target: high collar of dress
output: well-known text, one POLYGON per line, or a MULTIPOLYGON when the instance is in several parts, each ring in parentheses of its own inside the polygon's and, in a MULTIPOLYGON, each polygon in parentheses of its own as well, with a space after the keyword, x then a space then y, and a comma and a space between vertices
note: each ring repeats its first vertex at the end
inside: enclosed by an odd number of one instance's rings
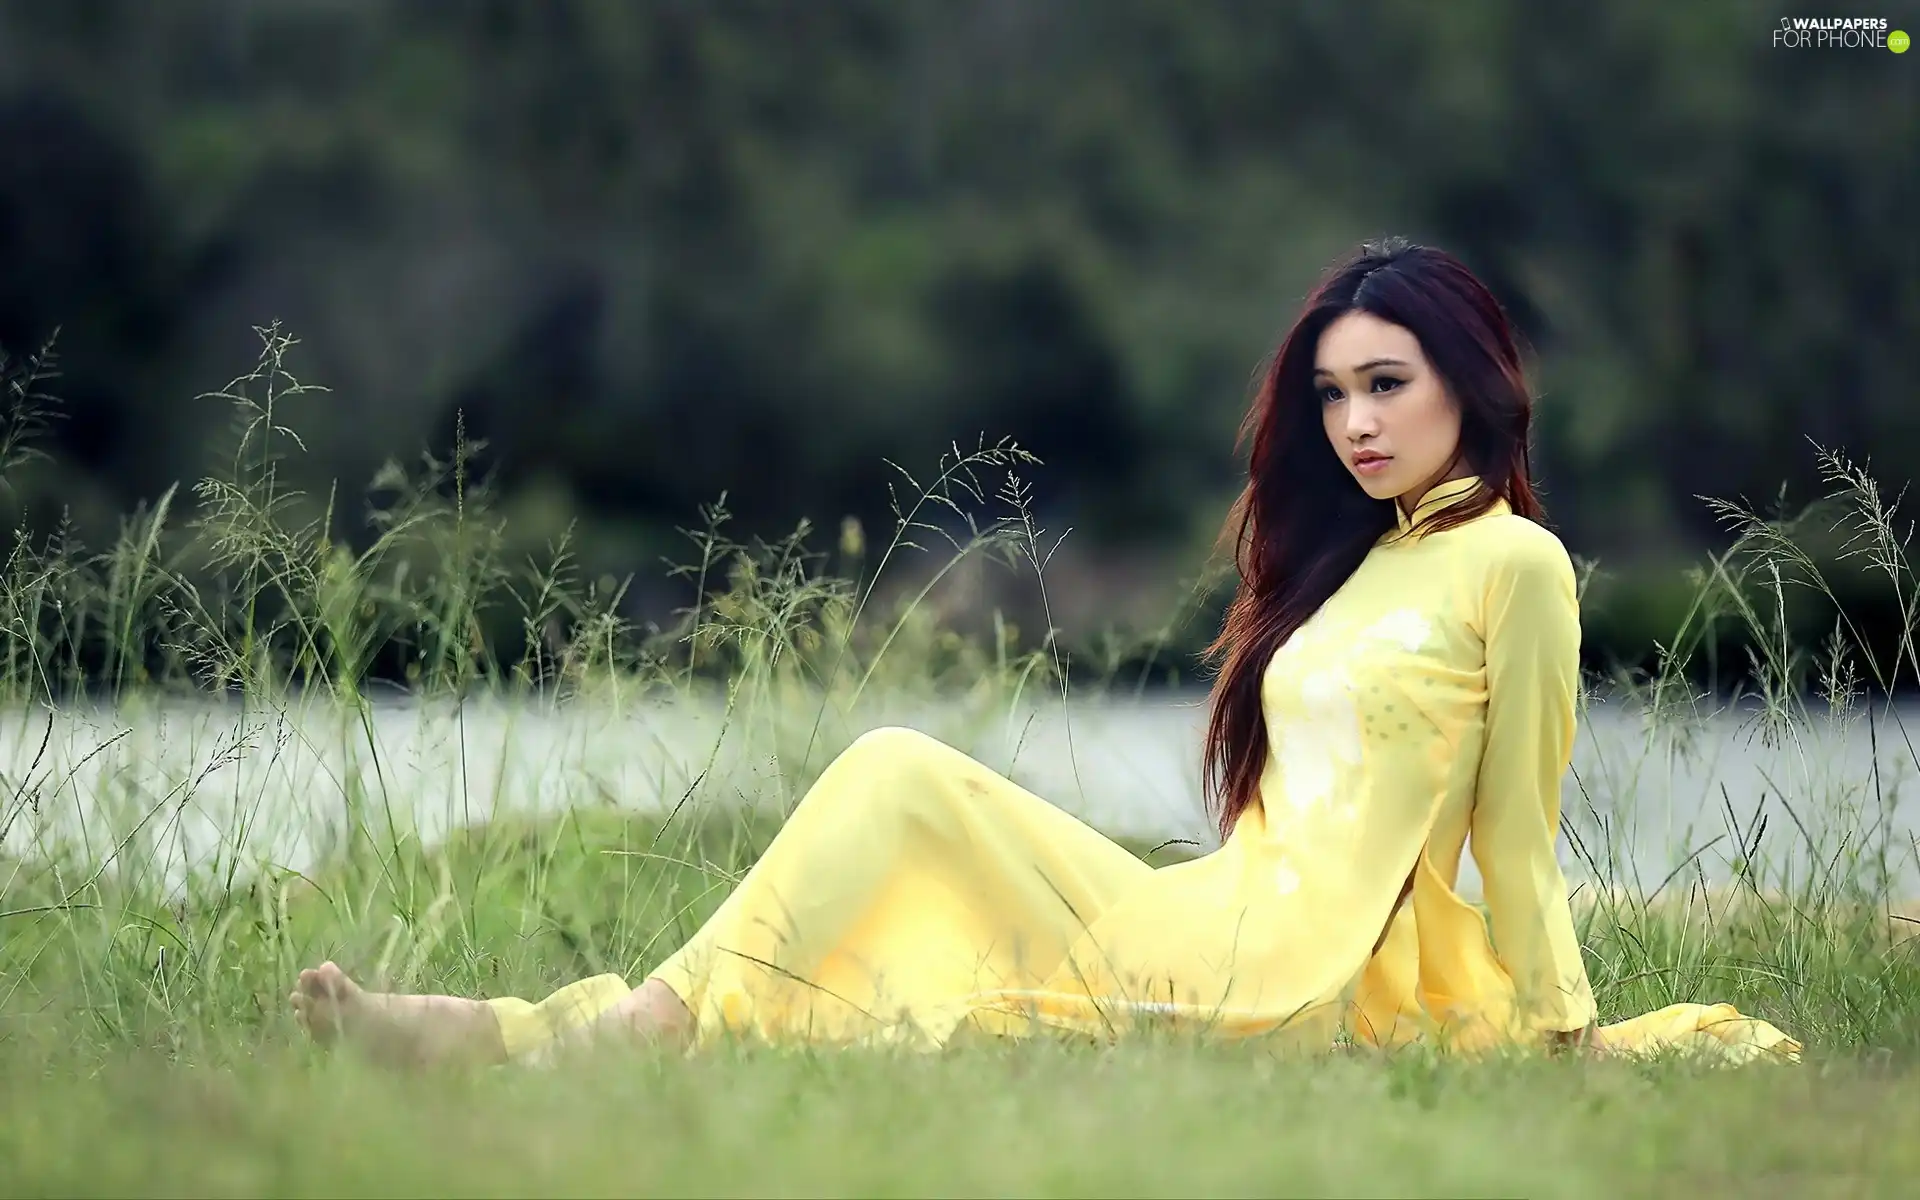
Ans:
MULTIPOLYGON (((1440 483, 1427 490, 1417 502, 1412 513, 1408 514, 1396 500, 1394 507, 1397 528, 1388 535, 1390 539, 1407 535, 1415 525, 1429 518, 1443 509, 1466 500, 1475 493, 1481 482, 1479 475, 1470 475, 1440 483)), ((1492 512, 1510 511, 1504 499, 1496 498, 1492 512)))

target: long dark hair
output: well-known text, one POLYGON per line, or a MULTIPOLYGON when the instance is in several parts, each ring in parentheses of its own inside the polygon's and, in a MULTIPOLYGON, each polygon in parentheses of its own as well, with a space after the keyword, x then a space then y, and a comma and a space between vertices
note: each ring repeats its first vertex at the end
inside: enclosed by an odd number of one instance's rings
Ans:
POLYGON ((1397 523, 1394 500, 1369 498, 1327 442, 1311 376, 1320 335, 1334 319, 1350 311, 1364 311, 1411 331, 1462 413, 1459 457, 1482 482, 1472 495, 1421 521, 1422 533, 1449 528, 1482 514, 1503 497, 1517 515, 1545 521, 1530 482, 1528 443, 1532 404, 1513 330, 1496 297, 1457 259, 1444 251, 1395 238, 1368 244, 1326 274, 1260 373, 1260 383, 1240 433, 1240 446, 1250 446, 1248 480, 1221 533, 1222 547, 1231 539, 1240 579, 1219 635, 1204 653, 1217 666, 1205 747, 1204 788, 1224 839, 1254 800, 1269 748, 1261 695, 1262 677, 1274 653, 1353 574, 1374 544, 1397 523))

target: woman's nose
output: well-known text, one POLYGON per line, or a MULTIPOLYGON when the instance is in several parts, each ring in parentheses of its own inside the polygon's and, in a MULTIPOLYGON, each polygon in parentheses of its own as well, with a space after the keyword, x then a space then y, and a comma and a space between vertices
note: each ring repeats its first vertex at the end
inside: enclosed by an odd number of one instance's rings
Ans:
POLYGON ((1348 436, 1356 440, 1363 436, 1378 433, 1379 422, 1377 411, 1364 401, 1350 401, 1347 407, 1347 428, 1348 436))

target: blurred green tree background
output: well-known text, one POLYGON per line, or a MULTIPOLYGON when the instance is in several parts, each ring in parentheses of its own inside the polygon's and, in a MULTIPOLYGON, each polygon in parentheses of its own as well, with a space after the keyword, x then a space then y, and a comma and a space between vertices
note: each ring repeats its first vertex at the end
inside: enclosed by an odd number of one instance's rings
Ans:
MULTIPOLYGON (((17 362, 59 330, 53 456, 12 479, 16 518, 101 541, 125 513, 205 471, 228 409, 203 398, 253 362, 256 327, 278 319, 302 339, 292 365, 328 390, 289 415, 308 451, 286 468, 314 493, 356 497, 385 460, 451 444, 458 413, 478 438, 515 546, 532 553, 574 522, 587 571, 635 578, 630 603, 645 617, 684 601, 659 562, 723 489, 739 533, 780 534, 805 516, 830 534, 849 515, 884 533, 892 462, 922 471, 948 446, 1012 436, 1046 462, 1030 479, 1047 529, 1071 532, 1052 565, 1054 616, 1070 638, 1163 618, 1202 562, 1237 482, 1233 438, 1256 369, 1321 269, 1365 238, 1394 232, 1451 249, 1493 285, 1533 345, 1543 495, 1562 538, 1610 572, 1589 608, 1589 653, 1642 661, 1673 612, 1674 572, 1726 538, 1700 495, 1806 501, 1819 489, 1811 441, 1849 449, 1895 490, 1920 468, 1920 239, 1920 55, 1772 47, 1778 13, 1740 0, 1426 3, 1419 0, 835 0, 819 3, 725 0, 13 0, 0 14, 0 341, 17 362)), ((975 599, 1031 607, 1030 581, 975 599)), ((1196 646, 1210 629, 1204 607, 1179 644, 1196 646)))

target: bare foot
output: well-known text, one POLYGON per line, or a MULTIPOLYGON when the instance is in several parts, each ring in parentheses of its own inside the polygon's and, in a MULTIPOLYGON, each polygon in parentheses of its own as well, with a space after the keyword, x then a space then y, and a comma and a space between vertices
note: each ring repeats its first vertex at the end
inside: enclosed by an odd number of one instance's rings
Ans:
POLYGON ((360 1000, 366 993, 335 964, 329 960, 318 967, 303 970, 289 999, 297 1021, 318 1044, 330 1045, 339 1039, 346 1026, 359 1020, 360 1000))
POLYGON ((289 998, 297 1020, 321 1046, 343 1041, 359 1046, 381 1062, 398 1066, 423 1066, 458 1061, 500 1062, 505 1057, 497 1020, 486 1004, 457 997, 367 992, 350 978, 332 961, 302 971, 289 998))

